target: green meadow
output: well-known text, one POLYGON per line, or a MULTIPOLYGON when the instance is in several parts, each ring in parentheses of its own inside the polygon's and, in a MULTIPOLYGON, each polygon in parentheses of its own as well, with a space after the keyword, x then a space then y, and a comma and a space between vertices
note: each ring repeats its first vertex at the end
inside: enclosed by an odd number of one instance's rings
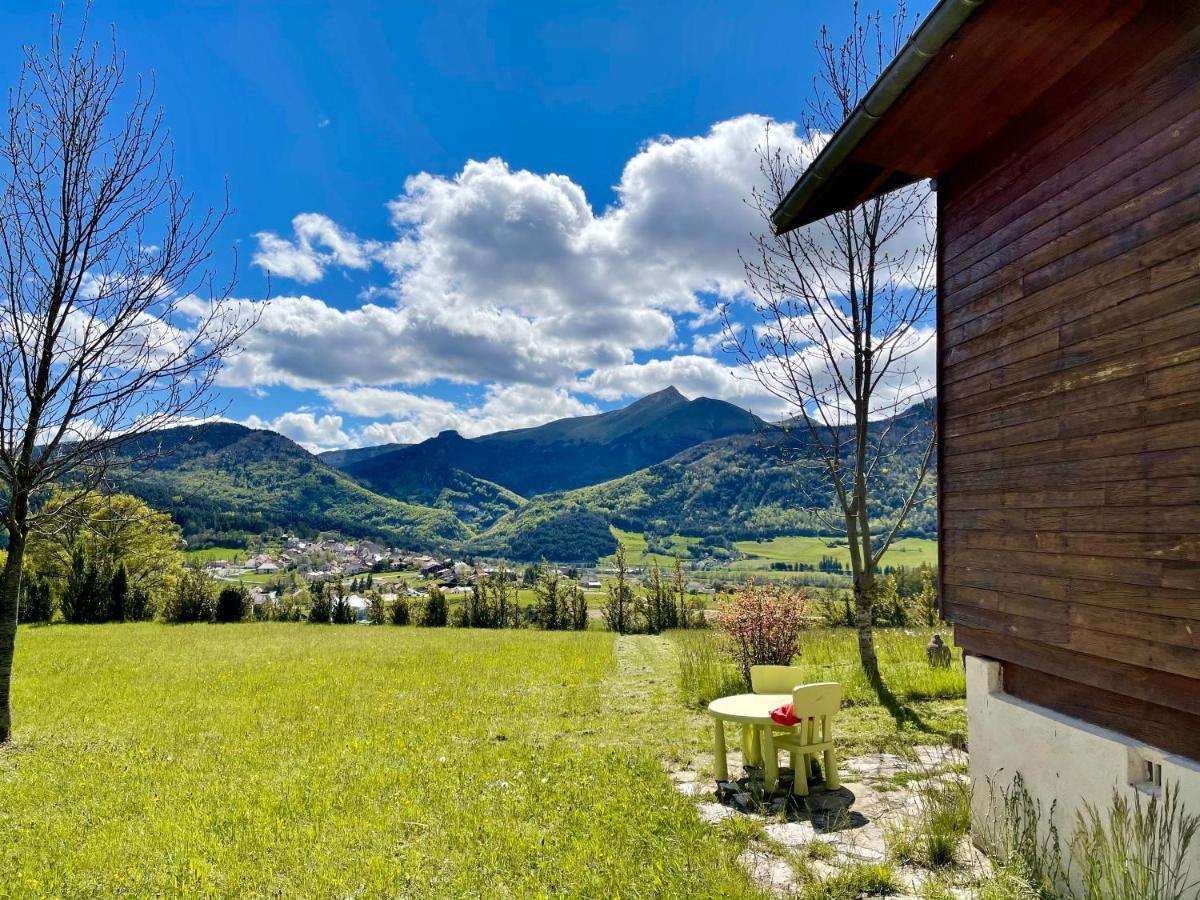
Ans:
MULTIPOLYGON (((13 746, 0 753, 0 897, 351 897, 578 896, 671 897, 759 897, 735 859, 746 842, 699 822, 693 803, 673 789, 668 769, 690 766, 707 773, 710 730, 695 676, 713 677, 725 693, 741 690, 710 631, 619 637, 600 631, 573 633, 272 624, 170 626, 150 624, 20 628, 14 700, 18 725, 13 746)), ((932 672, 921 658, 928 631, 882 631, 878 638, 884 670, 914 715, 902 731, 856 678, 852 632, 817 630, 805 635, 798 661, 814 680, 843 680, 849 702, 839 719, 837 741, 844 752, 946 740, 964 728, 961 666, 932 672)))
POLYGON ((291 624, 202 625, 22 626, 15 669, 15 746, 0 753, 0 897, 280 896, 293 897, 757 896, 734 861, 737 849, 697 819, 692 803, 672 789, 663 760, 689 757, 706 746, 709 732, 675 697, 676 655, 667 638, 617 637, 603 632, 474 631, 291 624))
MULTIPOLYGON (((730 563, 730 568, 734 570, 766 569, 773 563, 818 565, 824 557, 833 557, 848 566, 850 558, 846 539, 838 537, 790 536, 760 541, 751 540, 735 542, 734 547, 748 558, 730 563)), ((902 538, 893 543, 883 558, 883 566, 914 567, 924 564, 937 565, 937 541, 923 538, 902 538)))

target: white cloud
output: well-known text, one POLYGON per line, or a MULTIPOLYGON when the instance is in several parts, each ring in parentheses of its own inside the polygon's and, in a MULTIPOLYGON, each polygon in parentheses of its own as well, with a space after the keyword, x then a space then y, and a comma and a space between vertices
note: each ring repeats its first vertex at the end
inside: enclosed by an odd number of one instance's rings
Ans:
POLYGON ((698 333, 693 336, 692 343, 692 349, 694 353, 701 354, 709 354, 722 347, 726 339, 723 330, 709 333, 698 333))
MULTIPOLYGON (((364 269, 377 259, 390 274, 395 306, 368 305, 342 312, 309 297, 276 299, 247 344, 253 364, 234 365, 225 380, 243 384, 321 385, 419 383, 435 378, 565 386, 587 370, 629 362, 634 351, 669 347, 678 340, 675 316, 684 312, 700 322, 712 322, 712 308, 699 294, 733 297, 741 290, 742 268, 737 252, 763 224, 743 201, 760 178, 756 150, 768 121, 761 116, 744 116, 716 124, 707 135, 675 140, 664 136, 649 142, 625 165, 614 204, 597 215, 581 188, 565 175, 513 170, 500 159, 469 163, 453 178, 422 173, 406 179, 404 192, 388 205, 398 236, 388 244, 363 241, 315 212, 296 216, 292 240, 261 231, 254 262, 279 276, 311 284, 334 266, 364 269), (320 327, 282 319, 308 314, 320 327), (349 356, 336 348, 353 334, 349 356)), ((790 125, 780 125, 781 140, 797 152, 808 146, 790 125)))
POLYGON ((362 241, 342 229, 326 216, 314 213, 301 213, 292 219, 294 238, 290 240, 267 231, 259 232, 255 235, 259 243, 258 251, 253 255, 252 262, 272 275, 311 284, 323 277, 326 267, 336 265, 356 269, 367 269, 378 246, 375 242, 362 241))
POLYGON ((321 214, 304 213, 294 218, 292 238, 260 231, 254 262, 276 276, 311 285, 339 266, 363 271, 378 265, 381 283, 364 288, 360 307, 342 310, 313 295, 287 295, 273 299, 221 377, 222 384, 256 390, 275 385, 320 392, 333 408, 348 416, 378 420, 355 430, 313 419, 290 421, 288 427, 311 434, 310 443, 342 439, 366 442, 417 440, 448 427, 470 434, 540 422, 594 408, 574 396, 582 392, 609 401, 633 397, 674 384, 690 396, 707 395, 747 405, 766 417, 784 413, 783 405, 713 356, 723 340, 717 327, 719 304, 740 300, 744 273, 739 255, 766 226, 747 199, 762 180, 758 148, 770 123, 773 145, 783 152, 810 159, 825 137, 804 138, 794 125, 750 114, 718 123, 702 136, 651 139, 625 164, 612 204, 597 212, 581 187, 565 175, 515 170, 502 160, 470 161, 452 178, 423 173, 410 177, 388 207, 395 236, 386 242, 362 240, 321 214), (489 386, 480 405, 453 403, 403 389, 440 381, 489 386), (691 354, 635 363, 637 351, 676 353, 690 346, 691 354))
POLYGON ((335 415, 323 415, 319 417, 310 412, 294 411, 285 413, 271 420, 266 420, 253 415, 242 422, 248 427, 273 430, 290 438, 314 453, 320 451, 348 446, 350 439, 342 429, 343 418, 335 415))
POLYGON ((350 415, 388 420, 369 423, 347 438, 352 444, 409 443, 423 440, 445 430, 456 430, 468 437, 517 428, 532 427, 555 419, 598 413, 600 408, 577 399, 563 389, 494 385, 488 385, 482 404, 463 407, 442 399, 401 391, 370 387, 325 390, 321 394, 338 410, 350 415))

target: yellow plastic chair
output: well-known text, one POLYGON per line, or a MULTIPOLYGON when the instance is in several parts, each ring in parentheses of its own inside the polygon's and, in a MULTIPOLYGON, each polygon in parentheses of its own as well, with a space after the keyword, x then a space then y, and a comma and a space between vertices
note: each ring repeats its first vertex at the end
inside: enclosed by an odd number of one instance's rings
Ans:
POLYGON ((840 787, 832 733, 833 719, 841 707, 842 685, 830 682, 796 686, 792 692, 793 713, 802 720, 791 727, 777 726, 772 729, 774 749, 790 752, 794 775, 793 792, 801 796, 808 795, 808 774, 814 771, 817 754, 823 754, 825 785, 830 790, 840 787))
POLYGON ((791 694, 796 687, 804 683, 802 671, 799 667, 775 665, 756 665, 750 667, 751 684, 753 693, 758 694, 791 694))
MULTIPOLYGON (((802 671, 797 667, 776 665, 756 665, 750 667, 751 685, 753 694, 773 694, 790 695, 796 686, 803 683, 802 671)), ((763 765, 761 735, 758 728, 744 724, 742 736, 743 757, 748 765, 763 765)), ((776 730, 791 731, 779 725, 776 730)))

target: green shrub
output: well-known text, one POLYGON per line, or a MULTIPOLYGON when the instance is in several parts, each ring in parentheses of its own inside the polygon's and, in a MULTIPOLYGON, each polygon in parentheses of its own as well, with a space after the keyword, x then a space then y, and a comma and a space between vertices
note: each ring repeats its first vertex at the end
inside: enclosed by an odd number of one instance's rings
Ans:
POLYGON ((248 616, 251 599, 247 590, 242 585, 231 585, 223 588, 217 598, 215 610, 215 620, 220 623, 233 623, 242 621, 248 616))
POLYGON ((407 598, 403 595, 399 595, 393 603, 391 609, 391 624, 402 626, 409 624, 411 616, 409 603, 407 598))
POLYGON ((49 583, 44 579, 38 576, 28 576, 18 612, 20 622, 27 624, 42 624, 49 623, 53 615, 54 608, 52 594, 49 583))
POLYGON ((356 621, 356 613, 350 605, 348 596, 339 593, 333 600, 331 612, 331 620, 333 624, 354 624, 356 621))
POLYGON ((366 615, 368 623, 375 624, 385 624, 389 617, 389 611, 380 592, 371 589, 368 596, 368 606, 366 615))
POLYGON ((119 564, 113 573, 108 585, 106 617, 108 621, 122 622, 128 618, 129 589, 127 572, 124 564, 119 564))
POLYGON ((215 595, 215 587, 213 579, 200 566, 187 566, 178 580, 175 589, 169 596, 164 612, 164 617, 167 621, 176 623, 203 622, 209 621, 213 618, 215 595))
POLYGON ((750 684, 750 668, 757 665, 789 665, 799 651, 800 633, 805 624, 806 595, 784 585, 751 583, 717 605, 716 622, 725 639, 725 646, 741 670, 746 684, 750 684))
POLYGON ((429 590, 428 596, 423 606, 422 613, 418 624, 424 627, 447 627, 449 610, 445 596, 440 589, 434 587, 429 590))
POLYGON ((308 622, 318 624, 330 624, 332 620, 333 603, 328 591, 324 585, 318 585, 313 588, 311 601, 308 616, 308 622))

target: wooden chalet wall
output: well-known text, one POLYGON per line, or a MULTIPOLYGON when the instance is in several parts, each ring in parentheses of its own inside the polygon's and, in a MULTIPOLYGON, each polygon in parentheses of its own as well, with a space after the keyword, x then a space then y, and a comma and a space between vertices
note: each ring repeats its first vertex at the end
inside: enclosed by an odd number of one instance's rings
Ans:
POLYGON ((982 147, 939 178, 941 299, 939 306, 940 498, 943 613, 967 651, 1003 661, 1007 692, 1200 760, 1200 23, 1185 3, 1151 3, 982 147))

